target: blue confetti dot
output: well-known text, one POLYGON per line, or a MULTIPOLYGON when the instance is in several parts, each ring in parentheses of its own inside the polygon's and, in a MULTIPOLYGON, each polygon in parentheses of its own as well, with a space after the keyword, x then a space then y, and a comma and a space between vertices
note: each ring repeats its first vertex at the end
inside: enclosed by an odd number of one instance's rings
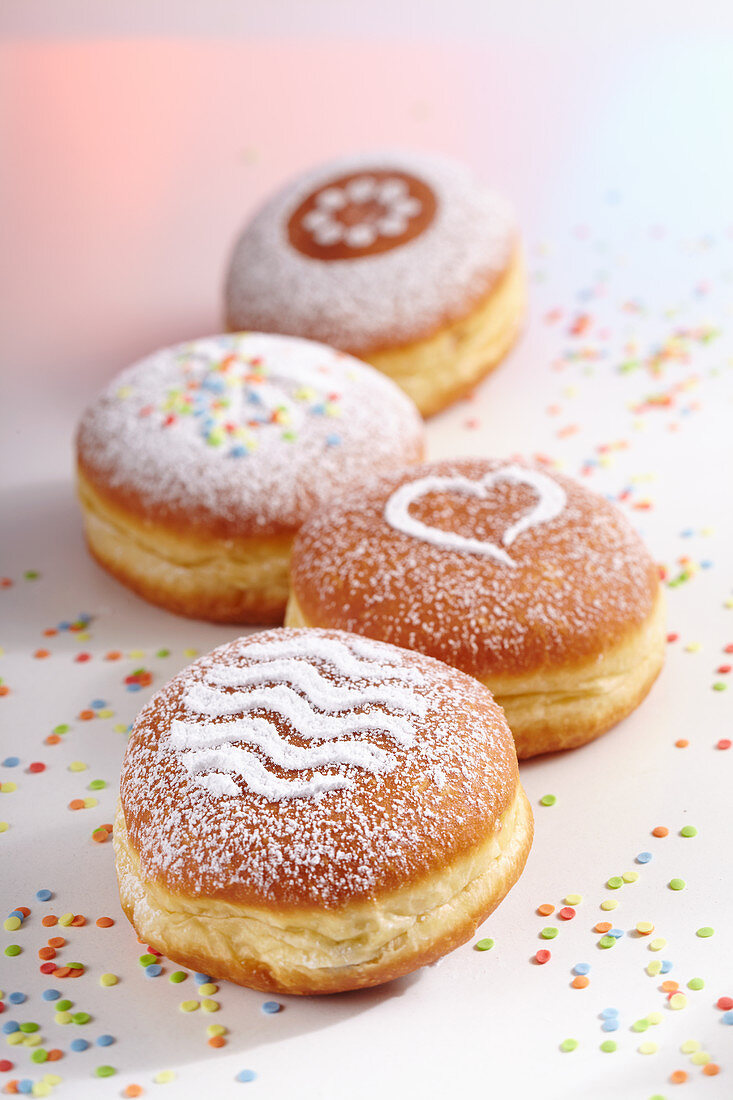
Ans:
POLYGON ((87 624, 92 621, 92 615, 88 613, 80 613, 78 617, 78 621, 87 624))
POLYGON ((660 973, 664 974, 668 973, 673 967, 673 963, 669 960, 663 960, 661 966, 660 973))
POLYGON ((25 993, 19 992, 13 992, 9 994, 8 1000, 13 1004, 21 1004, 25 1002, 27 998, 25 993))
POLYGON ((706 570, 713 566, 713 562, 709 560, 702 560, 700 563, 701 568, 706 570))
POLYGON ((229 453, 230 457, 237 458, 245 457, 249 453, 246 447, 242 445, 237 445, 231 448, 229 453))
POLYGON ((212 980, 210 976, 200 973, 194 973, 194 979, 197 984, 206 984, 211 982, 212 980))
POLYGON ((15 1021, 8 1021, 2 1025, 2 1030, 4 1034, 11 1034, 19 1030, 19 1024, 15 1021))
POLYGON ((256 1079, 257 1075, 253 1070, 246 1069, 241 1071, 236 1075, 235 1080, 242 1083, 251 1082, 256 1079))
POLYGON ((103 709, 107 706, 107 701, 100 699, 93 699, 90 705, 90 709, 98 710, 103 709))
POLYGON ((36 899, 40 901, 47 901, 53 899, 53 892, 47 889, 42 889, 37 891, 36 895, 36 899))
POLYGON ((261 1008, 264 1013, 269 1014, 277 1014, 283 1007, 278 1001, 267 1001, 262 1004, 261 1008))
POLYGON ((33 1086, 33 1081, 30 1079, 21 1079, 17 1084, 17 1088, 20 1093, 27 1094, 31 1094, 33 1086))
POLYGON ((326 441, 329 446, 336 446, 340 445, 342 441, 341 436, 335 433, 330 433, 327 437, 326 441))
POLYGON ((96 1043, 98 1046, 105 1047, 111 1045, 115 1042, 115 1038, 112 1035, 106 1034, 100 1036, 96 1039, 96 1043))
POLYGON ((724 1012, 721 1018, 722 1022, 727 1025, 733 1025, 733 1010, 729 1010, 724 1012))
POLYGON ((693 529, 686 529, 680 532, 680 537, 685 538, 692 537, 694 533, 693 529))
POLYGON ((60 991, 53 989, 48 989, 43 991, 42 995, 42 999, 46 1001, 53 1001, 57 1000, 60 996, 60 991))
POLYGON ((161 964, 157 963, 153 963, 145 967, 145 971, 146 976, 151 978, 159 976, 162 972, 162 968, 161 964))
POLYGON ((616 939, 623 937, 624 933, 623 929, 613 928, 606 934, 611 936, 616 939))
POLYGON ((19 910, 15 910, 8 914, 9 917, 15 917, 20 919, 22 923, 25 919, 25 915, 19 910))
POLYGON ((70 1044, 70 1050, 77 1052, 82 1052, 88 1049, 90 1044, 87 1040, 83 1039, 73 1039, 70 1044))
POLYGON ((8 756, 3 761, 3 766, 8 767, 15 767, 19 765, 20 759, 16 756, 8 756))
POLYGON ((577 963, 572 969, 572 973, 579 975, 587 975, 591 968, 590 964, 584 963, 577 963))
POLYGON ((68 621, 63 621, 58 624, 58 629, 62 631, 68 631, 72 624, 68 621))
POLYGON ((600 1014, 601 1018, 605 1020, 618 1017, 619 1013, 617 1008, 609 1007, 602 1010, 600 1014))
POLYGON ((613 1032, 619 1028, 619 1022, 617 1018, 613 1017, 605 1020, 602 1025, 602 1030, 605 1032, 613 1032))
POLYGON ((137 683, 133 683, 126 685, 127 692, 137 692, 141 690, 141 685, 137 683))
POLYGON ((652 860, 652 853, 645 851, 639 853, 636 858, 636 862, 640 864, 646 864, 652 860))

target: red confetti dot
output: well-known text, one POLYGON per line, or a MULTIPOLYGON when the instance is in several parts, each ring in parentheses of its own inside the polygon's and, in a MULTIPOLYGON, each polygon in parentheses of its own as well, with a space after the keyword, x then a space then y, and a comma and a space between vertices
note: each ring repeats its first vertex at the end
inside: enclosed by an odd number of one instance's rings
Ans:
POLYGON ((14 1065, 12 1062, 6 1059, 0 1059, 0 1072, 8 1072, 13 1069, 14 1065))
POLYGON ((576 914, 575 909, 569 906, 566 906, 561 908, 558 912, 558 917, 563 920, 571 920, 576 914))
POLYGON ((730 673, 731 669, 731 664, 725 664, 717 667, 717 673, 722 674, 726 674, 730 673))
POLYGON ((4 577, 0 579, 0 587, 7 588, 12 586, 13 582, 10 578, 4 577))
POLYGON ((538 964, 543 965, 549 961, 551 957, 551 952, 546 949, 539 949, 535 955, 535 959, 538 964))
POLYGON ((679 634, 675 632, 667 634, 667 642, 672 643, 676 642, 679 638, 679 634))
POLYGON ((0 1014, 4 1012, 6 1007, 4 1003, 1 1000, 0 1002, 0 1014))
POLYGON ((81 652, 75 656, 74 660, 78 663, 83 663, 89 661, 91 658, 91 654, 85 652, 81 652))
POLYGON ((720 750, 727 750, 731 748, 732 743, 730 739, 722 738, 717 743, 717 748, 720 750))
POLYGON ((724 1011, 727 1011, 733 1008, 733 998, 726 996, 721 996, 716 1003, 718 1008, 724 1011))
POLYGON ((56 965, 52 962, 45 962, 39 968, 40 972, 46 975, 53 974, 56 969, 56 965))
POLYGON ((40 773, 45 770, 46 766, 43 762, 36 761, 31 763, 28 768, 29 772, 34 773, 40 773))
POLYGON ((731 644, 726 645, 723 650, 726 653, 733 653, 733 643, 729 643, 731 644))

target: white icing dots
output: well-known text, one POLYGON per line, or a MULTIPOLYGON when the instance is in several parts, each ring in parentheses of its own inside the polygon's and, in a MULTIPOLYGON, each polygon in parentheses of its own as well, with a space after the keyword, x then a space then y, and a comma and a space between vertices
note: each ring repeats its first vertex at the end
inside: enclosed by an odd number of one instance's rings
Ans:
POLYGON ((493 542, 465 536, 425 524, 410 514, 409 507, 431 493, 453 493, 471 496, 483 500, 489 499, 491 490, 500 481, 532 487, 538 497, 537 504, 506 529, 502 537, 502 546, 509 547, 522 534, 538 524, 546 523, 560 515, 566 504, 566 493, 555 480, 539 471, 514 465, 508 465, 491 471, 476 480, 459 474, 444 476, 433 475, 406 482, 393 492, 384 505, 384 516, 387 523, 394 529, 444 550, 487 556, 508 567, 515 568, 517 564, 508 553, 493 542))
POLYGON ((174 719, 164 746, 175 753, 192 781, 216 797, 240 796, 242 789, 235 780, 239 778, 247 789, 269 801, 319 797, 331 791, 354 787, 353 768, 374 774, 393 771, 397 766, 396 755, 364 738, 370 733, 381 732, 403 749, 411 749, 418 735, 412 720, 425 716, 428 701, 413 689, 425 679, 416 669, 404 669, 395 650, 386 664, 372 658, 375 654, 383 658, 385 649, 356 640, 354 645, 323 637, 305 635, 281 643, 252 643, 245 651, 254 663, 242 665, 213 664, 202 681, 193 682, 182 695, 183 708, 204 721, 174 719), (292 743, 272 719, 251 713, 259 711, 279 716, 298 738, 313 743, 305 746, 292 743), (312 661, 322 661, 349 683, 335 683, 313 666, 312 661), (312 774, 284 777, 270 771, 267 762, 287 771, 312 774), (320 768, 339 768, 337 774, 319 772, 320 768))
POLYGON ((404 180, 397 178, 378 180, 368 175, 354 177, 342 187, 332 186, 316 194, 313 209, 303 217, 302 224, 318 245, 329 246, 342 241, 354 250, 369 248, 379 237, 399 237, 407 231, 409 222, 422 212, 422 202, 409 194, 407 185, 404 180))

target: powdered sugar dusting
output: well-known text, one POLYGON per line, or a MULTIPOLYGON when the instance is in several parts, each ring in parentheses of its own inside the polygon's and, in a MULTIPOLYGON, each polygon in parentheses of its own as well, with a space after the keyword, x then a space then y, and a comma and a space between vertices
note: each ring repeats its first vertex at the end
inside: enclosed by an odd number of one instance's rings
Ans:
POLYGON ((466 315, 507 266, 517 232, 509 204, 475 180, 464 166, 436 156, 403 152, 383 152, 345 158, 309 172, 274 197, 245 229, 234 248, 226 283, 226 309, 228 326, 305 335, 359 353, 428 336, 441 323, 466 315), (402 171, 422 179, 437 196, 436 215, 423 233, 391 251, 349 259, 325 261, 300 254, 290 245, 286 231, 288 219, 309 194, 329 181, 353 172, 402 171))
POLYGON ((485 689, 460 673, 418 655, 335 632, 282 630, 240 639, 199 660, 158 693, 137 719, 126 756, 120 788, 127 826, 147 878, 161 878, 173 891, 295 903, 335 904, 345 896, 364 897, 444 859, 448 850, 464 850, 490 835, 516 792, 516 764, 510 735, 502 715, 485 689), (200 689, 238 704, 202 714, 200 689), (303 665, 315 673, 315 679, 302 678, 303 665), (259 672, 266 672, 272 682, 262 684, 259 672), (342 670, 355 661, 356 673, 342 670))
POLYGON ((78 435, 79 460, 87 476, 105 491, 131 501, 156 520, 206 527, 214 523, 219 534, 267 534, 296 529, 314 505, 328 498, 340 482, 357 479, 420 456, 423 426, 413 404, 391 381, 355 359, 310 341, 250 333, 212 337, 162 350, 121 373, 83 416, 78 435))
POLYGON ((309 623, 352 630, 441 658, 474 675, 538 671, 600 654, 649 616, 658 588, 657 569, 640 539, 618 508, 567 478, 524 462, 517 464, 528 476, 512 480, 498 476, 503 464, 495 460, 473 459, 439 462, 382 477, 357 498, 343 495, 312 517, 295 542, 292 567, 293 591, 309 623), (555 482, 566 501, 561 511, 515 534, 511 551, 512 569, 486 555, 465 551, 476 543, 501 547, 508 532, 516 531, 538 502, 532 481, 538 474, 555 482), (436 533, 434 542, 389 524, 384 508, 404 484, 413 487, 416 480, 428 479, 421 496, 412 495, 409 519, 436 533), (477 483, 486 478, 487 494, 455 493, 455 481, 477 483))

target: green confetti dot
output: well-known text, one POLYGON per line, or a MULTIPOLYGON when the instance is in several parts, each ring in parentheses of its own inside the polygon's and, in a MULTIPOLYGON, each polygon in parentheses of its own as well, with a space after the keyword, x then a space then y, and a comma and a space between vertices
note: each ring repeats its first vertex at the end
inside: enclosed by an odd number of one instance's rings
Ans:
POLYGON ((19 945, 11 944, 6 947, 4 952, 6 956, 11 957, 17 956, 21 953, 22 949, 19 945))
POLYGON ((721 681, 717 681, 712 686, 713 690, 719 692, 725 691, 727 687, 726 683, 721 681))
POLYGON ((607 888, 612 889, 619 889, 623 885, 623 881, 622 877, 618 876, 613 876, 608 879, 606 884, 607 888))
POLYGON ((696 935, 701 938, 708 938, 714 935, 714 929, 709 926, 703 926, 697 930, 696 935))
POLYGON ((52 732, 57 735, 61 735, 65 734, 70 731, 70 726, 67 724, 62 724, 55 726, 52 732))
POLYGON ((81 1025, 87 1024, 91 1019, 91 1015, 85 1012, 76 1012, 72 1017, 74 1024, 81 1025))
POLYGON ((545 794, 540 800, 540 804, 547 807, 551 806, 555 804, 557 800, 556 796, 552 794, 545 794))
POLYGON ((617 1049, 617 1045, 615 1041, 611 1040, 606 1040, 600 1044, 600 1049, 602 1052, 609 1053, 615 1052, 617 1049))
POLYGON ((599 946, 604 949, 608 949, 615 946, 616 941, 615 937, 605 935, 600 938, 599 942, 599 946))
POLYGON ((87 788, 90 790, 100 790, 106 788, 107 784, 106 781, 100 779, 96 779, 91 781, 87 788))
POLYGON ((155 656, 160 659, 167 658, 170 654, 170 650, 165 648, 161 648, 156 652, 155 656))
POLYGON ((635 1032, 643 1032, 647 1030, 649 1026, 649 1024, 646 1018, 643 1018, 636 1021, 632 1024, 632 1030, 635 1032))
POLYGON ((157 962, 157 956, 147 953, 139 957, 139 962, 141 966, 146 967, 156 962, 157 962))
POLYGON ((680 836, 688 838, 693 837, 697 835, 697 829, 693 826, 689 825, 683 827, 680 831, 680 836))
POLYGON ((578 1040, 571 1038, 566 1038, 560 1045, 560 1050, 563 1052, 571 1052, 575 1050, 578 1046, 578 1040))
POLYGON ((57 1011, 62 1012, 68 1011, 73 1005, 73 1002, 67 999, 63 999, 56 1002, 56 1007, 57 1011))
POLYGON ((669 881, 668 886, 671 890, 676 891, 680 891, 684 889, 686 885, 685 881, 680 878, 674 878, 669 881))
POLYGON ((699 978, 693 978, 687 983, 687 987, 692 990, 697 991, 703 989, 705 984, 703 979, 699 978))
POLYGON ((94 1072, 96 1076, 101 1077, 109 1077, 115 1075, 117 1071, 114 1067, 107 1065, 102 1065, 97 1067, 94 1072))
POLYGON ((35 1063, 42 1063, 46 1061, 48 1056, 46 1051, 42 1049, 38 1049, 33 1051, 31 1055, 31 1061, 35 1063))
POLYGON ((20 1031, 27 1034, 36 1033, 39 1029, 39 1024, 35 1022, 24 1022, 19 1025, 20 1031))
POLYGON ((169 981, 175 984, 183 982, 188 976, 186 972, 182 971, 177 971, 170 974, 169 981))
POLYGON ((541 930, 540 934, 542 938, 547 939, 554 939, 558 934, 559 930, 557 927, 549 926, 541 930))
POLYGON ((36 570, 26 570, 23 575, 25 580, 31 581, 40 578, 40 573, 36 570))

